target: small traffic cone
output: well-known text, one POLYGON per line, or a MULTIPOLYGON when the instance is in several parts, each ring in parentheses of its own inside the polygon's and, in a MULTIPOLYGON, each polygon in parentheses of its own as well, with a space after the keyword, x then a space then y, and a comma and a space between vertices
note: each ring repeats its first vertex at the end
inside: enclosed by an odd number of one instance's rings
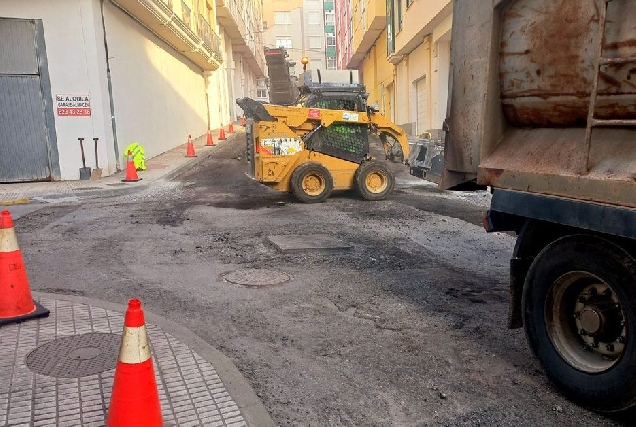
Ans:
POLYGON ((225 132, 223 127, 221 127, 218 139, 220 140, 224 140, 226 139, 225 132))
POLYGON ((127 154, 127 158, 126 175, 125 179, 122 179, 122 182, 136 182, 141 180, 143 178, 139 178, 137 172, 133 159, 132 152, 129 150, 127 154))
POLYGON ((125 315, 123 332, 118 361, 116 367, 106 424, 106 427, 141 426, 153 427, 158 426, 163 426, 163 421, 149 343, 145 325, 144 315, 140 299, 131 299, 128 303, 128 307, 125 315))
POLYGON ((233 123, 231 122, 230 121, 228 129, 228 133, 232 134, 233 133, 234 133, 233 123))
POLYGON ((190 134, 188 135, 187 150, 186 157, 197 157, 197 155, 195 153, 194 147, 193 143, 191 139, 191 135, 190 134))
POLYGON ((241 119, 241 126, 244 127, 246 126, 246 120, 245 116, 242 116, 241 119))
POLYGON ((206 146, 214 146, 214 142, 212 137, 210 129, 208 127, 207 139, 206 146))
POLYGON ((26 270, 15 232, 11 215, 8 210, 4 210, 0 214, 0 325, 21 322, 31 319, 48 316, 50 311, 38 303, 33 301, 30 289, 26 270))

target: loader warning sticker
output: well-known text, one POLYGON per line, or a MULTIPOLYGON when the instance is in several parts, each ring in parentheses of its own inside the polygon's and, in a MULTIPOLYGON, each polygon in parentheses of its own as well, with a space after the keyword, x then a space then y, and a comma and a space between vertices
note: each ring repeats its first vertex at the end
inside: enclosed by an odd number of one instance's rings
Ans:
POLYGON ((343 120, 350 121, 358 121, 359 119, 359 114, 355 113, 345 112, 343 112, 343 120))
POLYGON ((89 95, 77 94, 56 94, 56 110, 58 116, 91 116, 91 108, 89 95))
POLYGON ((301 141, 297 139, 293 138, 269 138, 261 140, 260 144, 261 148, 261 153, 265 153, 271 155, 293 155, 297 153, 302 150, 301 141))
POLYGON ((321 116, 321 111, 318 109, 309 109, 308 113, 308 117, 311 118, 320 118, 321 116))

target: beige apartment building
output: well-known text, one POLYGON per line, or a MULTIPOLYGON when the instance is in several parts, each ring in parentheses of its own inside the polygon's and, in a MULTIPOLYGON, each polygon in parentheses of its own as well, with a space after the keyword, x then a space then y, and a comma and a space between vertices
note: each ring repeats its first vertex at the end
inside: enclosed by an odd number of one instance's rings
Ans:
MULTIPOLYGON (((358 69, 369 94, 369 103, 379 105, 382 112, 412 135, 417 135, 430 130, 435 138, 440 137, 446 111, 450 62, 450 33, 452 22, 452 0, 362 0, 358 2, 345 2, 353 22, 353 39, 348 57, 343 59, 349 69, 358 69)), ((347 13, 337 12, 337 19, 347 13)), ((338 40, 347 41, 344 33, 338 40)))

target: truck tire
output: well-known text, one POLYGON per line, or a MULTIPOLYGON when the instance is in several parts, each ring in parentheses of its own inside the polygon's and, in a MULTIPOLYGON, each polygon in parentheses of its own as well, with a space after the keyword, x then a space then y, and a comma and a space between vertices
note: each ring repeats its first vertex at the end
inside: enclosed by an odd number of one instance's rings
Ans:
POLYGON ((319 163, 313 162, 309 162, 301 165, 296 168, 292 174, 291 179, 291 186, 292 192, 296 198, 305 203, 317 203, 322 202, 330 196, 333 190, 333 178, 327 169, 319 163))
POLYGON ((386 164, 376 161, 368 161, 362 163, 356 171, 354 178, 355 187, 362 198, 369 201, 377 201, 386 199, 393 190, 395 183, 394 174, 386 164))
POLYGON ((567 397, 591 409, 602 412, 622 411, 636 405, 636 376, 633 371, 636 366, 636 262, 633 257, 616 245, 604 239, 585 235, 574 235, 556 240, 543 249, 532 263, 525 280, 522 301, 524 326, 529 344, 550 378, 567 397))

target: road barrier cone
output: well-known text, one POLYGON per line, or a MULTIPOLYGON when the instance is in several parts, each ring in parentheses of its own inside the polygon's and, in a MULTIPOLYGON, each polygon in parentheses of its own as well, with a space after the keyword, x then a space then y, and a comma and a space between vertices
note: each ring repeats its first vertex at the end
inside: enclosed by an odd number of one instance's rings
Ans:
POLYGON ((197 157, 197 155, 195 153, 194 147, 193 143, 191 139, 191 135, 190 134, 188 135, 187 150, 186 157, 197 157))
POLYGON ((122 179, 122 182, 136 182, 141 180, 143 178, 139 178, 137 172, 136 167, 133 160, 132 152, 129 150, 127 154, 127 158, 126 175, 125 179, 122 179))
POLYGON ((18 243, 11 215, 7 209, 0 213, 0 325, 25 321, 31 319, 48 316, 50 311, 33 300, 29 286, 27 274, 22 255, 18 243))
POLYGON ((233 123, 231 122, 230 121, 228 129, 228 133, 232 134, 233 133, 234 133, 233 123))
POLYGON ((226 139, 225 132, 223 127, 221 127, 218 139, 220 140, 224 140, 226 139))
POLYGON ((208 127, 207 138, 206 146, 214 146, 214 142, 212 137, 210 129, 208 127))
POLYGON ((121 427, 144 426, 148 427, 163 426, 161 409, 148 338, 145 325, 144 315, 140 299, 131 299, 128 303, 128 307, 125 315, 123 332, 118 361, 116 367, 113 386, 107 418, 106 427, 121 427))
POLYGON ((242 116, 241 119, 241 126, 244 127, 246 126, 246 120, 245 116, 242 116))

